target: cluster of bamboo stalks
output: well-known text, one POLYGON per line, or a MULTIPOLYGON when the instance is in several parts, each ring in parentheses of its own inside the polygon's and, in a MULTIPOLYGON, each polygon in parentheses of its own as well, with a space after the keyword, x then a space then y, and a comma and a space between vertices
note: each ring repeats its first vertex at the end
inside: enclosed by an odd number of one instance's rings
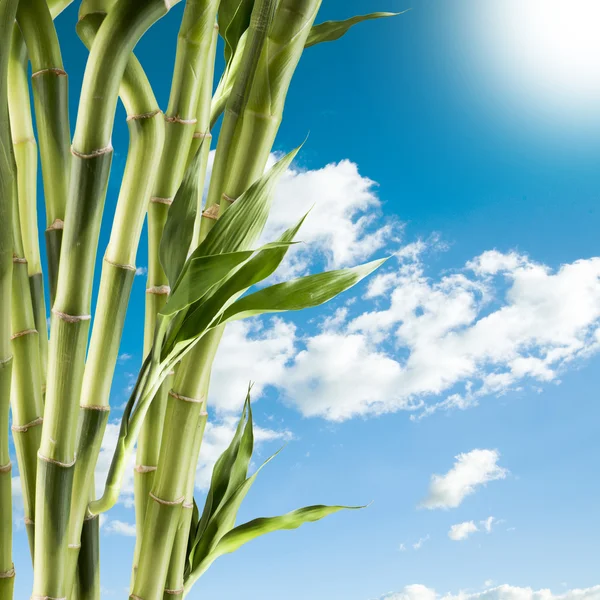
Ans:
POLYGON ((194 502, 194 478, 207 416, 207 400, 212 362, 227 322, 266 313, 300 309, 321 304, 358 282, 382 262, 318 274, 246 292, 275 272, 293 243, 303 219, 271 243, 254 248, 267 220, 274 186, 296 155, 296 149, 264 173, 282 117, 286 94, 304 48, 341 37, 355 22, 392 15, 381 13, 313 25, 322 0, 186 0, 180 27, 168 108, 162 113, 134 49, 141 36, 179 0, 81 0, 77 33, 89 50, 73 139, 70 134, 67 78, 53 21, 73 0, 0 0, 0 600, 13 598, 10 424, 22 487, 26 525, 34 568, 32 600, 99 599, 99 515, 115 505, 127 459, 135 450, 135 504, 137 535, 130 598, 136 600, 181 599, 214 560, 262 534, 319 519, 343 507, 312 506, 280 517, 260 519, 236 526, 238 508, 257 474, 247 477, 253 447, 252 416, 249 395, 234 440, 216 464, 204 509, 201 513, 194 502), (109 414, 110 392, 135 271, 135 260, 146 214, 148 221, 148 273, 143 364, 122 418, 119 438, 103 496, 94 498, 94 472, 109 414), (109 241, 104 254, 94 319, 90 317, 94 269, 112 156, 111 135, 118 98, 124 104, 131 138, 109 241), (44 280, 37 224, 37 164, 39 143, 46 217, 44 280), (222 118, 207 198, 203 198, 212 129, 222 118), (219 33, 224 45, 225 68, 214 90, 214 67, 219 33), (47 298, 51 319, 47 327, 47 298))

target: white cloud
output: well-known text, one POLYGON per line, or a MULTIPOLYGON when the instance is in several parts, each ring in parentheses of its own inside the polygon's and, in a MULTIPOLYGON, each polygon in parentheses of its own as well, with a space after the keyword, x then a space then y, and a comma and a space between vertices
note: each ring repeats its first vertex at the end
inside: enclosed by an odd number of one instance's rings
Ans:
POLYGON ((422 547, 424 543, 430 539, 430 535, 428 533, 427 535, 421 538, 415 543, 413 544, 413 548, 414 550, 418 550, 422 547))
MULTIPOLYGON (((561 266, 556 272, 521 255, 489 252, 469 261, 463 272, 447 274, 435 281, 425 276, 421 253, 436 241, 417 244, 402 256, 396 270, 376 274, 370 281, 364 300, 389 306, 360 312, 360 306, 349 302, 325 319, 319 332, 305 337, 291 328, 281 337, 286 322, 277 321, 275 326, 265 325, 258 334, 249 327, 236 330, 236 355, 251 356, 257 341, 278 340, 284 345, 279 357, 272 345, 267 362, 276 366, 272 374, 250 363, 245 382, 235 382, 239 391, 250 377, 262 386, 276 385, 286 400, 307 416, 319 416, 335 421, 402 410, 412 411, 412 418, 421 418, 440 410, 472 408, 483 395, 500 395, 529 383, 559 381, 560 374, 571 361, 587 357, 600 348, 600 257, 561 266)), ((231 394, 218 395, 226 405, 231 401, 231 394)), ((347 301, 357 297, 346 294, 347 301)))
POLYGON ((378 600, 436 600, 436 595, 435 591, 430 589, 423 585, 419 584, 413 584, 405 587, 402 592, 386 594, 378 600))
POLYGON ((498 450, 476 449, 470 452, 460 454, 455 457, 456 461, 453 467, 444 475, 432 475, 427 498, 420 505, 428 509, 447 508, 453 508, 459 506, 466 496, 470 495, 480 486, 492 481, 505 478, 509 471, 497 464, 500 456, 498 450))
POLYGON ((554 594, 548 589, 534 590, 530 588, 518 587, 507 585, 502 585, 479 592, 460 592, 456 594, 450 594, 442 595, 437 593, 432 589, 420 584, 414 584, 405 587, 401 592, 384 594, 378 600, 600 600, 600 585, 583 589, 573 589, 561 594, 554 594))
POLYGON ((458 541, 467 539, 472 533, 479 531, 477 525, 472 521, 468 521, 458 524, 452 525, 448 533, 448 537, 454 541, 458 541))
POLYGON ((492 516, 491 516, 486 519, 480 522, 480 523, 488 534, 492 532, 493 525, 498 523, 499 521, 492 516))
POLYGON ((148 270, 147 267, 141 266, 142 267, 137 267, 135 272, 135 276, 142 276, 146 274, 148 270))
POLYGON ((129 537, 136 537, 136 528, 135 524, 132 524, 118 520, 109 520, 104 524, 103 531, 109 534, 115 534, 124 536, 129 537))

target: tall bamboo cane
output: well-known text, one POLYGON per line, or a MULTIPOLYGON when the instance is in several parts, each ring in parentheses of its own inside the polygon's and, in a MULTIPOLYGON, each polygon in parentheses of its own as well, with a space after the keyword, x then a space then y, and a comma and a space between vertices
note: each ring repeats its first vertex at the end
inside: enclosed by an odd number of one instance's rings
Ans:
POLYGON ((34 542, 35 493, 37 452, 40 444, 43 407, 39 347, 38 340, 39 334, 36 328, 28 275, 28 264, 24 254, 17 198, 16 193, 13 209, 13 296, 11 320, 12 324, 12 345, 14 360, 11 395, 11 400, 13 420, 12 429, 17 455, 23 495, 25 519, 32 557, 34 542))
MULTIPOLYGON (((211 85, 214 62, 213 34, 219 0, 187 0, 179 33, 173 79, 168 107, 165 116, 165 141, 155 187, 148 209, 148 273, 144 344, 145 355, 149 352, 154 334, 156 315, 165 303, 169 291, 168 282, 159 258, 159 247, 169 207, 182 180, 195 135, 202 136, 208 132, 208 127, 197 133, 197 114, 202 85, 211 85), (205 83, 210 75, 210 84, 205 83)), ((148 495, 151 489, 156 468, 165 416, 167 393, 171 383, 170 377, 161 387, 146 416, 138 442, 135 473, 136 523, 137 530, 134 572, 136 568, 142 536, 148 495)), ((207 158, 209 144, 204 144, 202 150, 207 158)))
POLYGON ((12 515, 11 464, 9 452, 9 411, 13 356, 11 346, 11 302, 13 255, 12 228, 12 204, 16 186, 8 110, 7 79, 11 36, 18 0, 0 0, 0 310, 0 502, 0 597, 12 599, 15 574, 12 558, 12 515))
MULTIPOLYGON (((130 132, 130 146, 110 239, 104 258, 99 297, 83 380, 79 421, 77 456, 73 487, 79 491, 72 499, 69 535, 69 568, 66 580, 72 580, 79 552, 81 530, 84 525, 90 531, 94 525, 90 522, 94 517, 85 518, 89 494, 93 492, 93 474, 109 412, 109 394, 135 271, 135 256, 160 154, 164 129, 162 116, 151 88, 142 68, 133 54, 125 70, 119 93, 128 114, 127 120, 130 132)), ((79 34, 89 47, 105 15, 99 12, 97 2, 91 15, 85 12, 87 7, 85 2, 80 11, 80 20, 77 27, 79 34)), ((88 598, 93 587, 86 585, 80 591, 80 598, 88 598)), ((88 549, 87 553, 92 556, 96 554, 88 549)))
POLYGON ((100 225, 112 153, 110 140, 120 82, 133 47, 146 29, 169 10, 170 5, 158 0, 131 1, 119 0, 100 27, 90 54, 84 77, 80 106, 72 149, 73 159, 70 193, 66 214, 56 298, 53 305, 46 405, 38 462, 34 588, 34 596, 62 598, 67 594, 65 576, 67 564, 68 528, 75 457, 77 418, 90 316, 91 287, 100 225))
POLYGON ((44 0, 21 0, 16 18, 24 37, 32 67, 32 85, 40 149, 46 208, 46 244, 51 301, 55 295, 65 215, 71 159, 69 148, 70 138, 68 107, 68 84, 67 75, 64 69, 58 40, 49 8, 44 0))
POLYGON ((17 167, 20 223, 22 235, 24 257, 27 261, 27 268, 33 306, 33 314, 38 337, 42 388, 45 390, 48 348, 48 339, 47 318, 43 278, 38 235, 37 196, 37 146, 33 127, 27 70, 28 64, 27 49, 19 27, 15 25, 13 31, 8 74, 9 96, 9 107, 13 145, 17 167))

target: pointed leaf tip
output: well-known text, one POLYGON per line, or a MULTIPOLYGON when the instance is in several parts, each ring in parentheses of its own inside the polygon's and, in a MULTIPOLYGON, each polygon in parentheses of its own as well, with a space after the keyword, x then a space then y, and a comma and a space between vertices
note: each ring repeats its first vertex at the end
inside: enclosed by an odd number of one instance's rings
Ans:
POLYGON ((315 25, 312 28, 305 44, 305 48, 321 43, 334 41, 339 39, 345 35, 353 26, 364 21, 398 16, 407 12, 406 10, 401 12, 376 12, 364 15, 357 16, 341 21, 329 21, 315 25))

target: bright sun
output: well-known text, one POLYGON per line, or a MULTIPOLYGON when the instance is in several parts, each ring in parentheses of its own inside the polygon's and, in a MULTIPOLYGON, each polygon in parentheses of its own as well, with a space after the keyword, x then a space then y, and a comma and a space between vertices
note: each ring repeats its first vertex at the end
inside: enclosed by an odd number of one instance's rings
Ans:
POLYGON ((480 4, 483 27, 478 27, 481 37, 479 43, 487 47, 489 53, 487 59, 492 58, 504 83, 515 86, 518 92, 557 107, 577 109, 600 109, 600 0, 487 0, 480 4))

